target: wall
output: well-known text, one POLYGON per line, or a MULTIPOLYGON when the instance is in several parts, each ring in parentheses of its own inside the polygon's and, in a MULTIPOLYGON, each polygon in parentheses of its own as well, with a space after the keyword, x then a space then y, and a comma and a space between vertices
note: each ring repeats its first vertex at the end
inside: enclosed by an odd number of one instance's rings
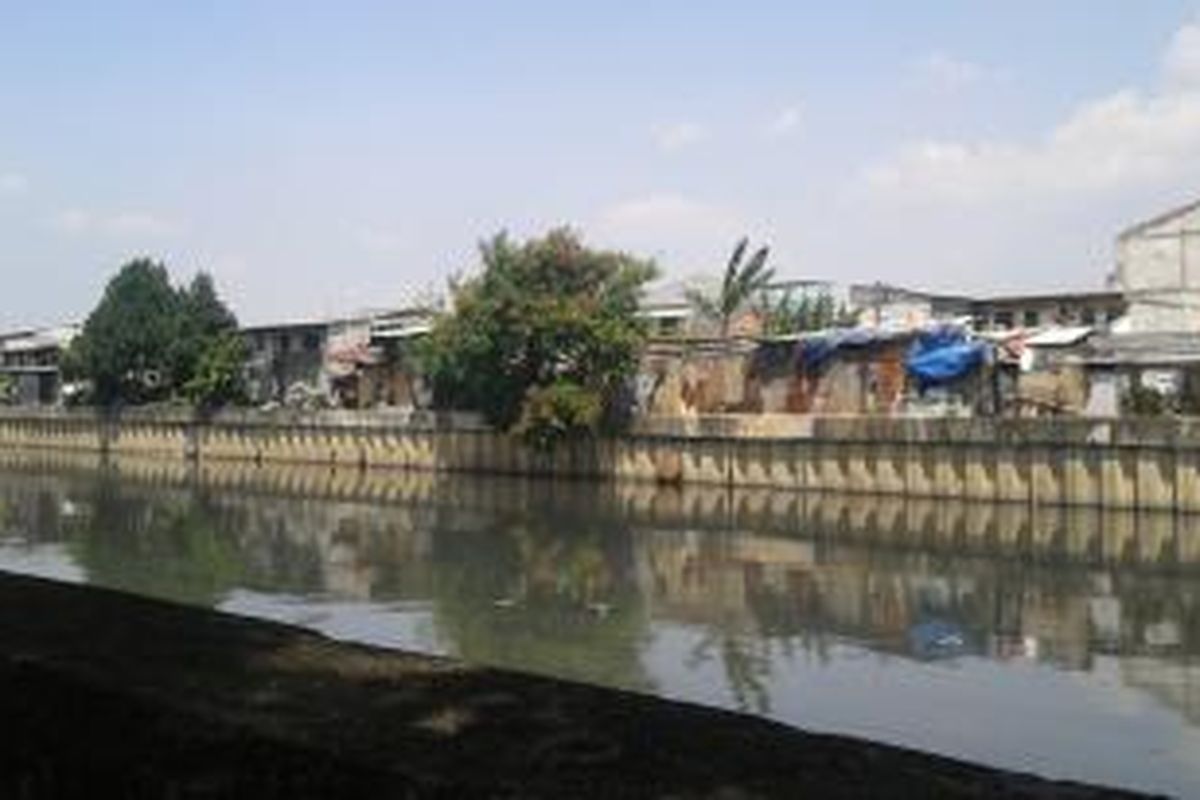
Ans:
POLYGON ((534 452, 468 418, 415 413, 319 412, 239 412, 200 423, 181 413, 128 414, 117 420, 75 413, 5 411, 0 414, 0 448, 56 449, 215 462, 240 461, 258 464, 311 464, 334 468, 390 468, 546 475, 653 482, 1012 502, 1033 505, 1070 505, 1200 511, 1200 421, 1182 419, 1132 421, 835 417, 776 415, 645 418, 625 438, 588 441, 547 454, 534 452))
POLYGON ((1131 331, 1200 331, 1200 207, 1194 205, 1129 230, 1117 240, 1118 276, 1121 288, 1130 299, 1129 322, 1131 331))
POLYGON ((904 363, 911 342, 908 337, 861 346, 840 347, 816 366, 804 362, 794 341, 782 340, 763 342, 731 341, 695 341, 685 344, 654 343, 643 357, 638 378, 639 409, 644 413, 672 416, 719 414, 892 414, 921 410, 933 403, 943 406, 950 404, 964 413, 991 413, 995 402, 990 370, 981 369, 924 397, 910 383, 904 363))

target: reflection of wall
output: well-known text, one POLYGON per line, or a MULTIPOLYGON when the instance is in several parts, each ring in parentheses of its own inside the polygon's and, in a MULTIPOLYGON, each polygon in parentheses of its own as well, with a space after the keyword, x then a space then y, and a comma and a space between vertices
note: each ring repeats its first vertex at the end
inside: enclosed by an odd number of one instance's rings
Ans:
POLYGON ((635 675, 629 658, 646 616, 758 639, 811 642, 844 637, 890 652, 912 652, 906 634, 924 619, 946 620, 968 633, 971 649, 999 658, 1039 658, 1067 668, 1088 668, 1096 651, 1140 655, 1124 678, 1191 715, 1196 707, 1193 676, 1168 665, 1200 653, 1200 582, 1181 542, 1200 538, 1185 517, 1063 512, 1017 507, 771 492, 714 492, 520 481, 446 479, 424 474, 210 464, 197 471, 161 459, 123 460, 100 474, 63 453, 59 464, 37 452, 24 464, 10 451, 0 454, 0 524, 7 538, 69 543, 94 581, 106 578, 130 589, 208 603, 237 587, 338 599, 431 603, 443 635, 481 655, 499 652, 516 666, 524 649, 538 647, 543 662, 587 678, 611 667, 635 675), (613 655, 613 662, 600 664, 592 647, 613 655))
POLYGON ((1142 657, 1120 659, 1120 672, 1122 680, 1128 685, 1147 691, 1165 706, 1180 712, 1192 725, 1200 725, 1200 664, 1181 661, 1142 657))

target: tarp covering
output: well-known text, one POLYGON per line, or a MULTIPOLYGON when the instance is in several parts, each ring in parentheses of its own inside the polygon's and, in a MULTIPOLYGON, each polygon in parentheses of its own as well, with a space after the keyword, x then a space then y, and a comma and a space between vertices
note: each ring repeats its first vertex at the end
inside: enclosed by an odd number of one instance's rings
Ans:
POLYGON ((968 340, 962 328, 947 326, 927 330, 918 334, 909 351, 906 363, 907 370, 922 389, 952 382, 971 373, 985 361, 988 348, 983 342, 968 340))
POLYGON ((836 329, 806 334, 797 340, 797 361, 806 371, 813 372, 820 370, 841 348, 866 348, 894 341, 904 336, 904 332, 858 327, 860 328, 836 329))

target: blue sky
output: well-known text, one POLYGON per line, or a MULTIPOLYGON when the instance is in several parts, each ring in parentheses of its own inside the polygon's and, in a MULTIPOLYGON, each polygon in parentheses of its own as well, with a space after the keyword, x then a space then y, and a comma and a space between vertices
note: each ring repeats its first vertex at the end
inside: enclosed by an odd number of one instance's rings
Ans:
POLYGON ((0 326, 52 323, 85 315, 111 272, 131 255, 162 257, 179 277, 208 268, 244 320, 265 321, 403 302, 473 264, 475 241, 504 227, 520 236, 571 223, 591 242, 655 256, 669 275, 688 276, 716 268, 742 232, 772 243, 778 272, 789 275, 887 281, 969 291, 1101 286, 1112 261, 1112 239, 1120 227, 1200 194, 1200 5, 1186 2, 874 2, 404 3, 204 2, 19 3, 0 0, 0 270, 5 279, 0 326))

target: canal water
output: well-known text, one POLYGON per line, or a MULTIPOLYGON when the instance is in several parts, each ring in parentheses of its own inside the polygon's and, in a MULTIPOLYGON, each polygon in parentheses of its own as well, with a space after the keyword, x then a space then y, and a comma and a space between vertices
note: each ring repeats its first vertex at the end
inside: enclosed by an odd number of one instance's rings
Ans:
POLYGON ((814 730, 851 734, 1040 774, 1200 797, 1200 521, 1184 517, 714 489, 678 489, 236 465, 191 468, 174 463, 126 462, 101 468, 60 457, 58 461, 8 459, 0 469, 0 569, 119 588, 135 593, 297 624, 340 638, 440 654, 746 711, 814 730))

